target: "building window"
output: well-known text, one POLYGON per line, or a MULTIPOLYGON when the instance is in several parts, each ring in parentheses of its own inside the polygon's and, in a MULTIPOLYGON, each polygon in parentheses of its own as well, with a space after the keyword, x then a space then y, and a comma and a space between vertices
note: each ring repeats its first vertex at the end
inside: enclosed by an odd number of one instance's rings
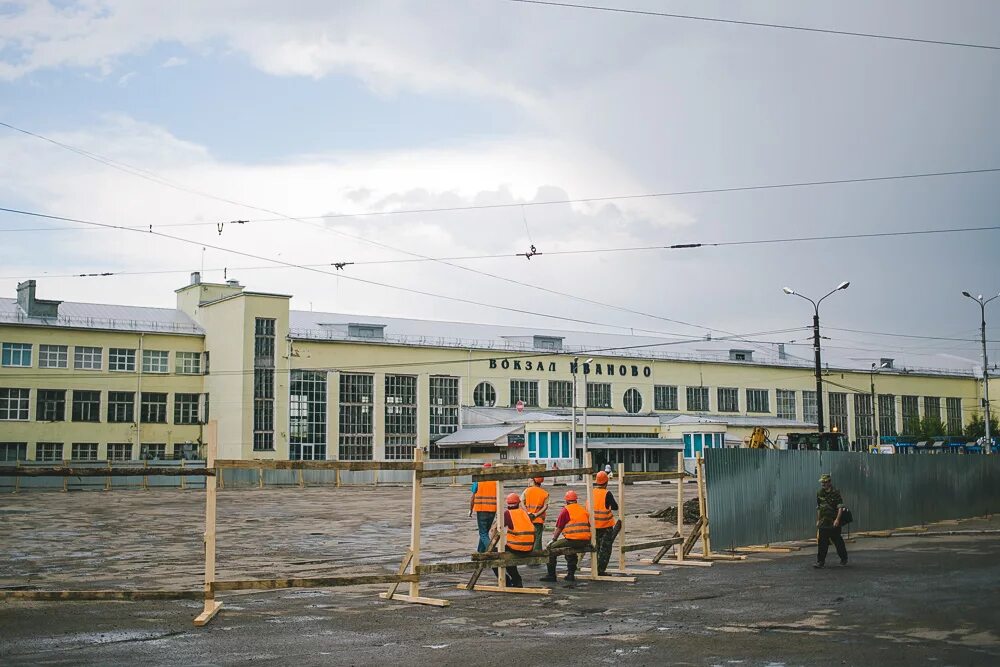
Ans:
POLYGON ((2 345, 2 353, 0 353, 0 358, 3 367, 31 367, 32 363, 32 344, 20 343, 10 343, 4 342, 2 345))
POLYGON ((476 407, 494 407, 497 399, 495 389, 491 383, 483 381, 479 383, 475 388, 473 394, 473 402, 476 407))
POLYGON ((522 401, 526 407, 538 407, 539 403, 538 386, 538 381, 528 380, 510 380, 510 403, 511 407, 515 407, 518 401, 522 401))
POLYGON ((74 368, 84 370, 101 370, 103 363, 103 349, 100 347, 87 347, 75 346, 74 351, 74 368))
POLYGON ((430 437, 432 442, 440 437, 456 432, 458 428, 459 397, 459 377, 432 376, 429 380, 430 408, 430 437))
POLYGON ((153 444, 147 443, 140 444, 140 449, 139 460, 166 460, 166 444, 162 443, 153 444))
POLYGON ((116 348, 109 348, 109 371, 131 372, 135 370, 136 353, 135 349, 116 348))
POLYGON ((27 458, 27 443, 0 442, 0 461, 8 462, 25 461, 27 458))
POLYGON ((340 375, 339 446, 339 459, 344 460, 373 460, 373 376, 369 374, 345 374, 340 375))
POLYGON ((802 391, 803 415, 803 421, 814 424, 818 423, 818 414, 817 395, 815 391, 802 391))
POLYGON ((72 395, 73 399, 72 410, 72 421, 77 422, 100 422, 100 405, 101 391, 89 391, 73 390, 72 395))
POLYGON ((110 423, 132 423, 136 420, 134 418, 135 392, 108 391, 108 400, 107 421, 110 423))
POLYGON ((327 439, 327 373, 322 371, 307 371, 293 370, 291 374, 290 389, 289 428, 290 460, 325 460, 327 439))
MULTIPOLYGON (((417 429, 417 380, 416 376, 400 375, 385 375, 385 460, 412 460, 416 443, 417 429)), ((431 408, 432 414, 434 410, 433 404, 431 408)))
POLYGON ((961 398, 946 398, 947 430, 949 435, 961 435, 963 427, 961 398))
POLYGON ((686 405, 688 411, 706 412, 710 410, 709 399, 709 387, 686 387, 686 396, 687 400, 686 405))
POLYGON ((65 345, 51 345, 39 344, 39 368, 68 368, 68 347, 65 345))
POLYGON ((66 390, 57 390, 39 389, 36 393, 36 421, 52 422, 65 420, 65 412, 66 390))
POLYGON ((175 353, 176 373, 181 374, 196 375, 201 373, 201 352, 190 352, 180 351, 175 353))
POLYGON ((132 443, 109 443, 107 446, 107 461, 128 461, 132 460, 132 443))
POLYGON ((746 389, 747 403, 747 412, 760 413, 766 413, 770 412, 769 403, 769 390, 765 389, 746 389))
POLYGON ((587 403, 587 407, 592 408, 612 408, 612 388, 610 383, 596 383, 588 382, 586 385, 587 403))
POLYGON ((527 455, 530 460, 572 459, 571 436, 569 432, 527 432, 527 455))
POLYGON ((29 419, 29 402, 30 390, 19 388, 0 388, 0 420, 8 421, 23 420, 25 421, 29 419))
POLYGON ((72 443, 71 450, 71 459, 74 461, 98 461, 98 443, 72 443))
POLYGON ((275 340, 275 318, 255 318, 254 375, 253 434, 253 451, 273 451, 275 447, 274 442, 274 405, 275 387, 274 364, 275 340))
POLYGON ((36 445, 36 451, 35 460, 41 462, 59 462, 63 461, 63 443, 38 442, 36 445))
POLYGON ((919 401, 917 396, 901 396, 902 435, 914 435, 920 432, 919 401))
POLYGON ((779 419, 796 420, 796 396, 794 390, 786 390, 778 389, 776 392, 777 416, 779 419))
POLYGON ((629 388, 625 393, 623 397, 623 403, 625 411, 630 414, 636 414, 642 411, 643 403, 641 394, 636 388, 629 388))
POLYGON ((140 418, 142 423, 167 423, 167 394, 154 392, 141 392, 141 405, 140 418))
POLYGON ((873 432, 874 419, 872 398, 870 394, 866 393, 854 394, 855 426, 855 437, 859 445, 866 450, 868 446, 875 443, 873 432))
POLYGON ((717 389, 718 401, 717 408, 719 412, 739 412, 738 393, 738 388, 731 388, 721 387, 717 389))
POLYGON ((879 434, 882 436, 897 436, 896 425, 895 396, 890 394, 882 394, 878 396, 878 412, 879 434))
POLYGON ((553 408, 564 408, 573 406, 573 382, 560 380, 548 380, 548 407, 553 408))
POLYGON ((275 328, 276 320, 271 318, 256 318, 255 323, 255 345, 254 349, 255 367, 273 367, 274 363, 275 347, 275 328))
POLYGON ((143 350, 142 359, 142 371, 145 373, 162 373, 164 374, 169 372, 169 351, 153 350, 143 350))
POLYGON ((678 391, 676 386, 655 385, 654 388, 654 410, 678 410, 678 391))
POLYGON ((185 425, 192 425, 202 423, 199 412, 199 408, 201 395, 197 393, 174 393, 174 424, 185 425))
POLYGON ((924 414, 926 421, 936 423, 941 421, 941 411, 940 398, 925 396, 924 399, 924 414))
POLYGON ((828 396, 830 404, 830 412, 829 427, 831 431, 849 435, 849 428, 847 402, 847 394, 831 392, 828 396))

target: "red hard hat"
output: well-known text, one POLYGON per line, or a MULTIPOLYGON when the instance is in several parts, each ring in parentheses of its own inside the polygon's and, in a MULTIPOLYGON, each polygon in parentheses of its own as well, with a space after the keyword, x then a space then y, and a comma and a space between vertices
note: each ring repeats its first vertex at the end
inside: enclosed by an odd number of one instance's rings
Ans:
POLYGON ((573 490, 568 490, 563 498, 567 501, 577 501, 578 497, 577 498, 577 493, 573 490))
POLYGON ((492 467, 492 463, 488 462, 484 462, 482 466, 483 468, 487 468, 492 467))
POLYGON ((595 483, 599 485, 607 484, 609 480, 608 474, 603 471, 599 471, 595 477, 595 483))
POLYGON ((542 484, 544 480, 544 478, 542 477, 535 477, 534 476, 533 481, 538 484, 542 484))
POLYGON ((515 506, 519 505, 520 501, 519 496, 515 493, 510 493, 506 498, 506 504, 509 506, 515 506))

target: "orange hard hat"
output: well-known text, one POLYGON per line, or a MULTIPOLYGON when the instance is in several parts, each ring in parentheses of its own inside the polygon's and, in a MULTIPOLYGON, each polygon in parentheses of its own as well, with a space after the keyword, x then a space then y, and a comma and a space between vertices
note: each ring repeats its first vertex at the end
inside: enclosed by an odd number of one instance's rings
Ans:
POLYGON ((577 494, 574 490, 570 490, 566 492, 564 497, 565 501, 577 501, 578 497, 577 498, 577 494))
POLYGON ((533 480, 535 483, 539 484, 539 485, 543 483, 544 479, 543 477, 534 477, 533 480))
POLYGON ((519 496, 515 493, 510 493, 506 498, 506 504, 509 506, 515 506, 519 505, 520 501, 519 496))
POLYGON ((484 462, 482 466, 483 468, 487 468, 492 467, 492 463, 488 462, 484 462))
POLYGON ((595 477, 595 483, 599 485, 607 484, 609 480, 608 474, 604 471, 599 471, 595 477))

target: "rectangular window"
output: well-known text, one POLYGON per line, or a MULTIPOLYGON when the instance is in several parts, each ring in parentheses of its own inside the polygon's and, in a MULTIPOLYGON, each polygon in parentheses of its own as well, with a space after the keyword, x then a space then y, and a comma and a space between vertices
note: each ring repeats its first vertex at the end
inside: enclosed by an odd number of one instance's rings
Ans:
POLYGON ((71 454, 72 461, 98 461, 98 443, 72 443, 71 454))
POLYGON ((586 388, 587 400, 587 407, 592 408, 612 408, 611 383, 599 383, 587 382, 586 388))
POLYGON ((25 388, 0 388, 0 420, 7 421, 25 421, 29 419, 29 404, 30 390, 25 388))
POLYGON ((564 408, 573 406, 573 381, 548 380, 548 406, 564 408))
POLYGON ((796 395, 794 390, 786 390, 778 389, 776 391, 777 417, 781 419, 796 420, 796 395))
POLYGON ((538 407, 539 401, 538 381, 520 380, 510 380, 510 403, 511 407, 515 407, 518 401, 522 401, 526 407, 538 407))
POLYGON ((747 401, 747 412, 758 413, 766 413, 770 412, 769 401, 769 390, 765 389, 746 389, 747 401))
POLYGON ((39 347, 39 368, 68 368, 68 347, 65 345, 49 345, 41 344, 39 347))
POLYGON ((109 371, 130 372, 135 371, 136 355, 136 350, 132 349, 118 348, 109 348, 109 371))
POLYGON ((654 388, 654 410, 678 410, 678 391, 676 386, 655 385, 654 388))
POLYGON ((950 398, 946 398, 947 426, 947 431, 949 435, 962 435, 963 424, 961 398, 950 398))
POLYGON ((143 373, 162 373, 164 374, 169 372, 169 351, 155 350, 143 350, 142 357, 142 369, 143 373))
MULTIPOLYGON (((459 396, 459 377, 433 376, 429 378, 430 410, 430 437, 432 442, 441 437, 456 432, 458 428, 459 396)), ((537 406, 537 392, 535 401, 537 406)))
POLYGON ((35 460, 41 462, 59 462, 63 461, 63 443, 58 443, 40 442, 36 444, 36 451, 35 460))
POLYGON ((878 419, 879 427, 878 431, 881 436, 897 436, 896 425, 895 396, 888 394, 880 394, 878 397, 878 419))
POLYGON ((101 391, 89 391, 73 390, 72 422, 100 422, 100 405, 101 391))
POLYGON ((3 367, 31 367, 32 363, 32 344, 24 343, 10 343, 4 342, 1 347, 0 358, 3 367))
POLYGON ((197 393, 174 393, 174 424, 185 425, 190 425, 202 423, 199 413, 199 407, 201 399, 201 395, 197 393))
POLYGON ((344 460, 373 460, 373 376, 369 374, 353 374, 343 373, 340 377, 339 436, 339 459, 344 460))
POLYGON ((87 347, 75 346, 74 351, 74 368, 84 370, 101 370, 103 365, 103 349, 100 347, 87 347))
POLYGON ((721 387, 717 389, 718 401, 718 412, 739 412, 738 395, 738 388, 729 388, 721 387))
MULTIPOLYGON (((385 375, 385 459, 390 460, 412 460, 414 451, 417 432, 417 376, 399 375, 385 375)), ((432 417, 435 410, 434 400, 431 406, 432 417)), ((432 427, 432 439, 435 431, 432 427)))
POLYGON ((107 421, 110 423, 134 423, 135 392, 108 391, 108 400, 107 421))
POLYGON ((693 411, 706 412, 710 410, 709 401, 709 387, 686 387, 686 396, 687 400, 686 405, 688 411, 693 411))
POLYGON ((140 447, 140 451, 139 460, 166 460, 166 444, 160 443, 155 444, 143 443, 140 447))
POLYGON ((919 401, 918 396, 907 396, 905 395, 901 397, 901 411, 903 435, 916 435, 920 430, 919 401))
POLYGON ((109 443, 107 446, 107 461, 128 461, 132 460, 132 451, 133 447, 132 443, 109 443))
POLYGON ((255 323, 255 342, 254 351, 255 367, 269 368, 274 366, 275 350, 275 342, 276 320, 271 318, 256 318, 255 323))
POLYGON ((854 394, 855 428, 855 437, 859 445, 867 452, 867 447, 875 443, 873 432, 874 419, 872 398, 870 394, 866 393, 854 394))
POLYGON ((275 387, 274 364, 275 342, 275 318, 255 318, 254 378, 253 449, 257 451, 274 451, 274 403, 275 387))
POLYGON ((176 369, 176 374, 183 374, 196 375, 201 373, 201 352, 188 352, 180 351, 175 353, 176 369))
POLYGON ((290 378, 289 436, 291 460, 326 460, 327 426, 327 373, 320 371, 310 371, 292 370, 290 378))
POLYGON ((0 461, 8 462, 25 461, 27 458, 27 443, 0 442, 0 461))
POLYGON ((140 418, 142 423, 167 423, 167 394, 155 392, 141 392, 141 405, 140 418))
POLYGON ((36 393, 36 421, 52 422, 65 420, 66 390, 57 390, 39 389, 36 393))
POLYGON ((847 399, 847 393, 840 393, 832 392, 828 394, 830 406, 829 427, 831 431, 849 435, 849 429, 847 399))
POLYGON ((924 416, 928 421, 941 422, 941 406, 939 397, 934 397, 924 396, 924 416))
POLYGON ((802 391, 803 415, 803 421, 813 424, 818 423, 818 412, 817 395, 815 391, 802 391))

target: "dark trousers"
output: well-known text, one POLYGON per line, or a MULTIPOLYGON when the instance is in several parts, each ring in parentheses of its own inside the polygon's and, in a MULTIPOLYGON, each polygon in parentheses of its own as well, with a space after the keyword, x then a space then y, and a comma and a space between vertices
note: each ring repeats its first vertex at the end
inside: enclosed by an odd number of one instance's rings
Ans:
POLYGON ((848 555, 844 541, 841 535, 841 527, 827 526, 818 528, 818 545, 817 562, 821 564, 825 562, 831 540, 842 562, 847 562, 848 555))
POLYGON ((494 521, 496 514, 493 512, 476 512, 477 523, 479 538, 477 549, 478 553, 486 552, 490 541, 489 531, 494 521))
POLYGON ((534 542, 532 550, 535 551, 543 551, 542 540, 542 536, 543 532, 544 524, 540 523, 533 523, 534 531, 534 542))
MULTIPOLYGON (((584 549, 590 547, 590 542, 585 540, 572 540, 561 538, 552 543, 549 548, 550 550, 564 548, 584 549)), ((578 560, 578 554, 566 554, 565 557, 569 574, 574 574, 577 568, 578 560)), ((547 566, 549 576, 555 576, 558 555, 550 554, 547 566)))
MULTIPOLYGON (((510 564, 505 566, 506 576, 506 586, 519 588, 523 587, 523 581, 516 565, 510 564)), ((529 552, 520 552, 508 549, 505 553, 518 557, 522 557, 527 556, 529 552)), ((495 576, 499 576, 499 572, 498 568, 491 568, 495 576)))
POLYGON ((603 575, 607 569, 611 556, 615 536, 614 531, 614 527, 600 528, 596 529, 596 544, 597 552, 598 574, 603 575))

